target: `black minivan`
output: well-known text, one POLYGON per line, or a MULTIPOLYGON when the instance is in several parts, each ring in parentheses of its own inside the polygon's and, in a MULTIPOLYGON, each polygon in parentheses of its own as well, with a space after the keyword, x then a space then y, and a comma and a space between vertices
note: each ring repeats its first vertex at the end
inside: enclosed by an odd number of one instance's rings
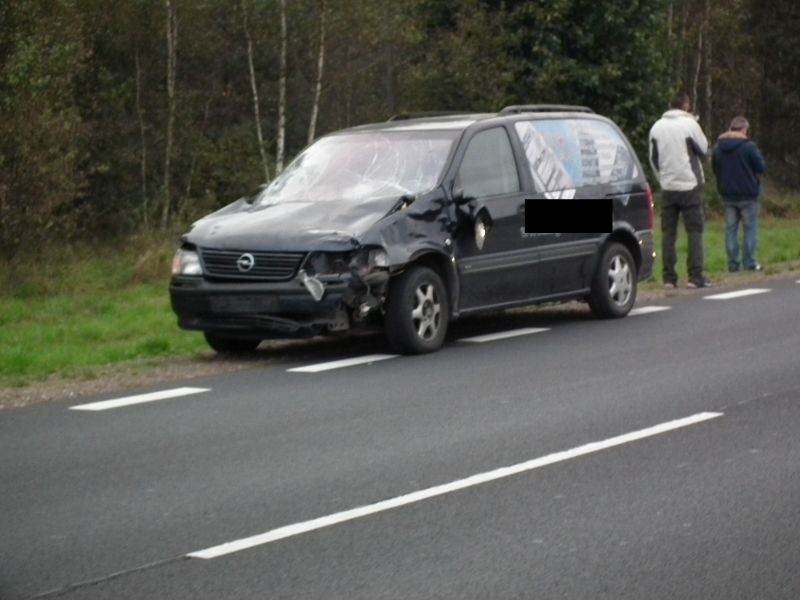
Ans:
POLYGON ((545 302, 585 299, 597 317, 624 317, 635 303, 638 281, 649 278, 653 263, 653 201, 645 174, 627 139, 613 122, 583 107, 551 105, 511 106, 492 114, 402 115, 384 123, 361 126, 325 135, 305 149, 277 178, 253 196, 240 199, 191 225, 173 262, 170 295, 181 328, 203 331, 210 346, 220 352, 252 352, 262 339, 331 334, 366 327, 383 327, 393 349, 405 354, 436 351, 444 342, 449 322, 463 315, 545 302), (529 233, 526 229, 525 200, 555 200, 581 208, 587 199, 605 199, 613 204, 613 224, 603 233, 529 233))

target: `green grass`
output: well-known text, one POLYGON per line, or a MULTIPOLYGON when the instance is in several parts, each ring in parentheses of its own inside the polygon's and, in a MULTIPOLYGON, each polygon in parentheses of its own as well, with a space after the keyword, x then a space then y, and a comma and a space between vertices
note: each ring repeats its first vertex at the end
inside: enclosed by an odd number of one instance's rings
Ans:
MULTIPOLYGON (((800 219, 779 219, 772 217, 759 218, 759 237, 756 255, 758 261, 764 265, 766 273, 771 273, 800 265, 792 264, 800 260, 800 219)), ((710 215, 706 222, 704 237, 704 257, 706 276, 715 281, 726 280, 737 275, 727 273, 727 257, 725 249, 725 230, 723 217, 719 215, 710 215)), ((677 248, 678 260, 677 269, 680 281, 684 285, 687 281, 686 259, 687 255, 687 238, 683 223, 679 223, 677 248)), ((662 280, 661 245, 660 223, 657 218, 654 228, 657 256, 654 267, 654 272, 647 287, 660 287, 662 280)))
POLYGON ((19 261, 12 270, 6 265, 0 276, 4 286, 0 293, 0 386, 18 386, 56 374, 72 378, 92 378, 92 368, 140 359, 192 354, 207 348, 201 334, 179 330, 169 304, 168 275, 171 257, 175 247, 170 239, 151 239, 131 239, 124 247, 82 248, 47 253, 49 260, 19 261))
MULTIPOLYGON (((128 239, 122 247, 87 247, 45 252, 49 260, 31 260, 0 268, 0 380, 0 387, 19 386, 54 375, 72 378, 91 378, 98 367, 123 363, 134 360, 191 355, 207 349, 200 333, 180 331, 170 307, 167 287, 169 266, 178 237, 128 239)), ((784 269, 793 261, 795 269, 800 267, 800 219, 763 218, 760 223, 759 260, 767 266, 767 272, 784 269)), ((707 275, 716 281, 727 277, 723 222, 719 214, 708 218, 705 239, 707 275)), ((685 283, 686 236, 681 224, 678 243, 679 273, 685 283)), ((654 276, 644 287, 661 287, 661 257, 656 259, 654 276)), ((656 222, 656 249, 660 256, 660 229, 656 222)))
POLYGON ((41 298, 0 298, 0 385, 18 385, 56 373, 72 376, 86 376, 89 368, 137 359, 190 354, 206 347, 199 334, 180 331, 170 308, 166 285, 147 283, 101 292, 91 292, 41 298))

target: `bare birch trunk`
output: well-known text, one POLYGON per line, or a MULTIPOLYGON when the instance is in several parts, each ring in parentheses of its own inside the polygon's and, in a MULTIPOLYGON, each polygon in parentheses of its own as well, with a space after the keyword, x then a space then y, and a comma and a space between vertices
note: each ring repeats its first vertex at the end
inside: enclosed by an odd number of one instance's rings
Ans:
POLYGON ((701 26, 698 31, 697 53, 693 79, 692 83, 691 94, 692 105, 696 113, 699 106, 697 100, 698 94, 698 87, 703 55, 704 27, 701 26))
POLYGON ((264 171, 265 183, 270 182, 270 175, 264 143, 261 123, 258 92, 254 67, 253 56, 253 45, 248 23, 248 12, 246 0, 242 0, 241 5, 243 16, 243 27, 247 44, 247 54, 254 108, 254 113, 258 145, 264 171))
POLYGON ((281 0, 281 38, 280 61, 279 88, 278 123, 276 160, 276 173, 280 173, 283 169, 285 147, 286 105, 286 81, 287 61, 286 57, 287 51, 286 0, 281 0))
POLYGON ((325 0, 320 0, 319 4, 320 12, 319 46, 317 64, 317 71, 314 92, 314 97, 308 132, 308 145, 314 140, 319 110, 322 86, 323 76, 325 46, 326 24, 326 5, 325 0))
POLYGON ((141 194, 143 218, 143 225, 145 229, 149 229, 149 210, 147 188, 147 156, 146 131, 141 100, 141 70, 139 49, 137 45, 135 58, 136 80, 136 108, 140 133, 141 151, 140 159, 141 189, 141 194))
POLYGON ((688 81, 688 60, 686 57, 686 51, 688 31, 688 21, 689 15, 688 6, 688 2, 684 1, 682 8, 681 17, 680 37, 677 42, 679 49, 677 57, 676 66, 677 71, 680 75, 680 81, 683 83, 688 81))
POLYGON ((710 0, 706 0, 705 5, 705 20, 704 27, 706 31, 706 37, 704 57, 705 87, 705 96, 704 109, 705 115, 704 124, 707 135, 711 135, 713 128, 712 80, 712 37, 710 29, 711 27, 711 4, 710 0))
POLYGON ((174 133, 175 111, 175 85, 177 36, 178 32, 176 12, 171 0, 166 0, 167 17, 166 21, 167 37, 167 77, 168 117, 166 137, 164 184, 164 202, 162 218, 162 229, 169 227, 171 207, 171 195, 170 191, 171 181, 171 159, 174 133))

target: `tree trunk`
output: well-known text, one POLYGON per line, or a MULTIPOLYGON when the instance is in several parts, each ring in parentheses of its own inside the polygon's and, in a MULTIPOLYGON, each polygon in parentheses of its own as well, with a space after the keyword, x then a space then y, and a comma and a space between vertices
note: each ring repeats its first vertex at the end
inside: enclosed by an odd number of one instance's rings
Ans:
POLYGON ((141 100, 141 78, 142 72, 140 62, 140 55, 138 45, 137 45, 135 57, 136 80, 136 108, 140 133, 141 152, 140 159, 141 191, 142 212, 143 218, 143 225, 145 229, 149 229, 149 211, 147 187, 147 156, 146 131, 141 100))
MULTIPOLYGON (((178 213, 182 209, 186 202, 191 198, 193 190, 193 180, 195 175, 198 158, 199 148, 193 152, 189 169, 184 200, 178 208, 178 213)), ((206 102, 203 115, 203 119, 200 134, 204 137, 206 134, 207 125, 210 115, 210 108, 214 97, 209 97, 206 102)))
POLYGON ((255 123, 259 149, 266 184, 270 181, 270 175, 264 143, 261 123, 258 92, 253 59, 253 45, 248 23, 248 10, 246 0, 242 0, 241 5, 243 16, 243 28, 246 39, 249 71, 253 99, 255 123))
POLYGON ((164 182, 164 200, 162 218, 162 228, 167 229, 170 221, 171 205, 171 195, 170 191, 171 181, 171 159, 174 133, 175 113, 175 88, 177 35, 178 33, 176 12, 171 0, 166 0, 167 16, 166 20, 167 40, 167 78, 168 114, 166 138, 164 182))
POLYGON ((672 0, 668 3, 667 18, 667 39, 671 51, 671 47, 673 35, 673 13, 674 9, 672 0))
POLYGON ((692 107, 696 113, 698 109, 698 104, 697 100, 698 96, 698 87, 703 55, 704 32, 704 28, 702 25, 698 30, 697 52, 694 73, 692 82, 691 95, 692 107))
MULTIPOLYGON (((688 9, 688 2, 684 0, 681 13, 681 23, 679 39, 677 40, 678 50, 676 64, 676 72, 679 74, 681 83, 686 83, 688 79, 688 63, 686 47, 687 47, 688 27, 689 12, 688 9)), ((684 90, 687 88, 684 85, 684 90)))
POLYGON ((706 0, 705 5, 705 20, 704 27, 706 31, 706 37, 704 57, 705 87, 705 96, 704 109, 705 115, 704 124, 707 135, 712 135, 714 125, 713 120, 712 87, 712 37, 710 29, 711 27, 711 4, 710 0, 706 0))
POLYGON ((286 109, 286 97, 287 59, 286 60, 287 49, 286 0, 281 0, 280 6, 281 36, 279 84, 278 122, 277 141, 276 164, 276 174, 279 174, 283 169, 285 147, 286 109))
POLYGON ((325 46, 326 24, 326 5, 325 0, 320 0, 319 5, 320 14, 319 31, 319 45, 317 61, 317 71, 314 92, 314 96, 308 134, 308 145, 314 140, 318 116, 322 86, 323 76, 325 46))

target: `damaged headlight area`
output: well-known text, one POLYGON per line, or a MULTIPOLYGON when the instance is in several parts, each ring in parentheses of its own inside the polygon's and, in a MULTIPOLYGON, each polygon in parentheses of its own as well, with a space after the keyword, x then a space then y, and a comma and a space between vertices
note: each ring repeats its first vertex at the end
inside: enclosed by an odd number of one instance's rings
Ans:
POLYGON ((341 275, 350 272, 349 263, 353 252, 312 252, 307 258, 303 266, 303 270, 310 276, 327 275, 341 275))
POLYGON ((349 263, 350 271, 353 276, 353 281, 351 285, 351 292, 345 299, 346 304, 353 309, 353 318, 357 321, 363 320, 374 310, 382 306, 385 300, 390 266, 388 254, 385 249, 378 247, 367 248, 361 249, 353 254, 349 263))
POLYGON ((354 253, 349 263, 350 269, 359 275, 365 275, 370 273, 377 269, 384 269, 389 267, 389 260, 387 252, 382 248, 365 248, 354 253))
POLYGON ((198 253, 194 250, 181 248, 177 251, 172 262, 172 275, 178 275, 199 276, 203 275, 203 270, 198 253))
POLYGON ((318 302, 325 296, 326 287, 334 281, 344 277, 348 282, 348 286, 342 297, 343 304, 351 310, 353 320, 363 320, 375 309, 380 307, 385 299, 386 285, 389 279, 389 256, 385 249, 378 247, 365 247, 358 250, 345 253, 341 252, 313 252, 307 258, 298 274, 303 285, 309 293, 318 302))
POLYGON ((312 252, 305 261, 302 270, 309 276, 338 276, 349 274, 359 277, 363 277, 378 269, 387 269, 389 265, 389 257, 385 249, 377 247, 378 248, 363 248, 353 252, 312 252))

